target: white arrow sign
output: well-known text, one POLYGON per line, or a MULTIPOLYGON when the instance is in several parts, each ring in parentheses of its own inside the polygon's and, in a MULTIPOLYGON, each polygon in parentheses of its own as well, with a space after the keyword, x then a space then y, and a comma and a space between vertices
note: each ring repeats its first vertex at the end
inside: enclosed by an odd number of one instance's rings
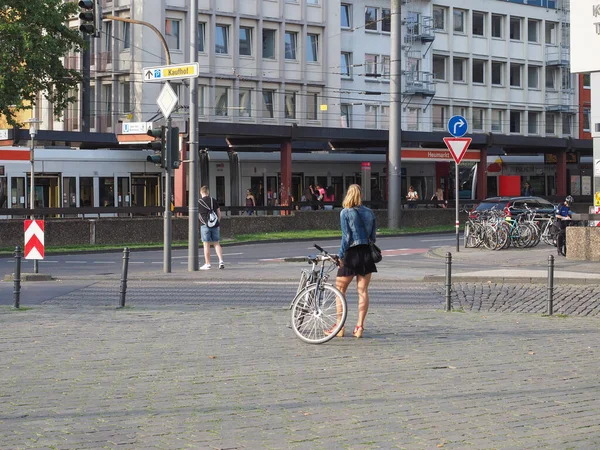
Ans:
POLYGON ((443 139, 446 145, 453 157, 457 165, 461 162, 461 161, 472 140, 471 138, 444 137, 443 139))

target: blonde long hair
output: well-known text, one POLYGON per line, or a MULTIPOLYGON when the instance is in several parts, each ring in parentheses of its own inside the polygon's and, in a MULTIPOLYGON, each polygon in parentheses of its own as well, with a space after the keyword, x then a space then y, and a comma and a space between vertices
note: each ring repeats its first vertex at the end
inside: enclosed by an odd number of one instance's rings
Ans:
POLYGON ((361 191, 361 187, 357 184, 351 184, 348 189, 342 204, 343 208, 351 208, 362 205, 361 191))

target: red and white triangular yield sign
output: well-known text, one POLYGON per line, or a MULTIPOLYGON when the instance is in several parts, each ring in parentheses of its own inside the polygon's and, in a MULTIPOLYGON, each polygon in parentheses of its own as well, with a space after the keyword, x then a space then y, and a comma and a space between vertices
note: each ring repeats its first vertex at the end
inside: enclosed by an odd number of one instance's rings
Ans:
POLYGON ((25 238, 24 255, 25 259, 44 259, 44 220, 25 220, 24 224, 25 238))
POLYGON ((456 164, 460 163, 468 148, 472 140, 471 138, 457 137, 444 137, 443 139, 447 147, 455 160, 456 164))

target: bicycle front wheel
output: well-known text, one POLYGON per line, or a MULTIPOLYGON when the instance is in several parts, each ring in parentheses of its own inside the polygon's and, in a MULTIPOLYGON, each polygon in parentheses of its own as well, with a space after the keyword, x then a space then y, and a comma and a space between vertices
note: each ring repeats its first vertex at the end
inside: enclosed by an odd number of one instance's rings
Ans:
POLYGON ((292 307, 292 327, 296 335, 304 342, 314 344, 324 343, 335 337, 344 325, 347 314, 347 305, 345 295, 331 284, 323 284, 311 284, 297 294, 292 307))

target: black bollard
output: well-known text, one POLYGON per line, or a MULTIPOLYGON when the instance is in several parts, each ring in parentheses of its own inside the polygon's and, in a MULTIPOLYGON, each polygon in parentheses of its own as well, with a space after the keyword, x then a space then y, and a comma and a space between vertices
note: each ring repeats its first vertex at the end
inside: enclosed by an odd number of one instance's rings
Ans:
POLYGON ((447 252, 446 257, 445 289, 446 308, 445 311, 450 312, 452 307, 451 300, 451 272, 452 256, 450 252, 447 252))
POLYGON ((21 250, 19 246, 16 246, 14 254, 15 260, 15 270, 13 274, 14 289, 13 292, 14 308, 19 309, 20 307, 20 301, 21 279, 21 250))
POLYGON ((552 317, 553 313, 553 299, 554 277, 554 256, 549 254, 548 261, 548 269, 547 292, 547 307, 548 309, 547 314, 552 317))
POLYGON ((120 299, 119 308, 125 308, 125 301, 127 286, 128 265, 130 249, 126 246, 123 251, 123 256, 122 275, 121 280, 120 299))

